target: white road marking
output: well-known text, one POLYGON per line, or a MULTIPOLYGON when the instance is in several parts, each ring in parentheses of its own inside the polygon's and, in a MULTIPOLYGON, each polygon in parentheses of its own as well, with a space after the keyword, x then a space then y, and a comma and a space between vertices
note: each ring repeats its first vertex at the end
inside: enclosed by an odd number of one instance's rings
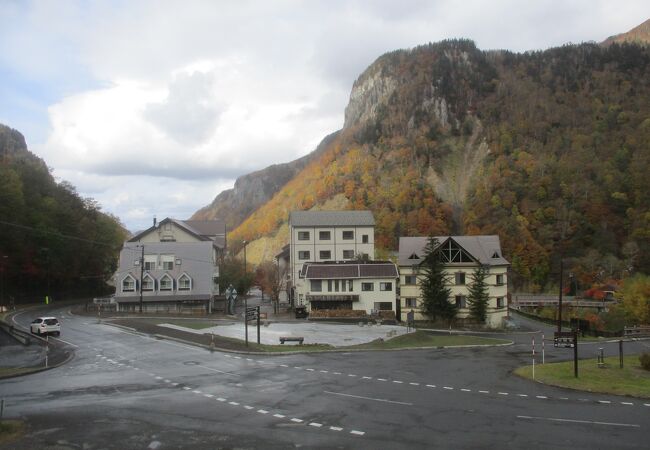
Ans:
POLYGON ((280 418, 284 418, 287 416, 280 414, 274 414, 273 417, 280 418))
POLYGON ((253 407, 248 405, 244 405, 244 408, 248 410, 251 410, 255 408, 253 407))
POLYGON ((376 379, 379 381, 386 382, 387 380, 388 379, 378 378, 376 379))
POLYGON ((264 414, 268 414, 269 411, 261 409, 257 410, 258 413, 264 414))
POLYGON ((403 383, 402 381, 394 380, 393 379, 393 383, 399 384, 403 384, 403 383))
POLYGON ((365 432, 356 430, 352 430, 351 432, 350 430, 350 434, 360 435, 361 436, 365 434, 365 432))
POLYGON ((355 374, 348 374, 348 377, 357 377, 357 375, 355 374))
POLYGON ((635 404, 631 402, 621 402, 621 404, 626 405, 634 406, 633 405, 635 404))
POLYGON ((479 390, 479 393, 489 394, 489 391, 483 390, 479 390))
POLYGON ((223 355, 228 358, 231 358, 232 356, 228 354, 223 355))
POLYGON ((328 373, 328 371, 326 370, 320 370, 321 373, 328 373))
POLYGON ((547 396, 537 395, 536 398, 541 399, 545 399, 549 398, 547 396))
POLYGON ((443 389, 449 390, 453 390, 455 388, 447 386, 443 386, 443 389))
POLYGON ((174 386, 178 386, 179 383, 173 382, 175 383, 171 383, 173 387, 174 386))
POLYGON ((235 359, 241 359, 241 357, 239 356, 234 356, 235 359))
POLYGON ((312 368, 307 368, 304 370, 312 372, 315 370, 312 368))
POLYGON ((251 361, 252 363, 253 359, 249 358, 246 358, 247 361, 251 361))
POLYGON ((302 419, 294 418, 292 418, 291 421, 298 423, 302 423, 303 421, 302 419))
POLYGON ((387 403, 398 404, 402 405, 413 406, 413 404, 411 403, 395 401, 386 399, 374 398, 362 396, 355 395, 328 391, 324 391, 324 393, 354 398, 369 400, 387 403))
POLYGON ((432 388, 436 388, 436 385, 427 384, 426 387, 432 388))
POLYGON ((159 380, 164 379, 162 377, 158 376, 154 377, 159 380))
POLYGON ((464 392, 471 392, 471 390, 469 389, 461 388, 460 390, 464 392))
POLYGON ((205 397, 209 398, 213 398, 215 396, 211 394, 204 394, 205 397))
POLYGON ((510 394, 509 393, 503 392, 498 392, 498 395, 502 395, 506 396, 510 394))
POLYGON ((285 364, 280 364, 280 367, 288 368, 289 366, 285 364))
POLYGON ((569 400, 569 398, 565 397, 561 397, 558 399, 563 400, 569 400))
POLYGON ((322 424, 314 422, 312 422, 308 424, 311 426, 316 427, 322 427, 322 424))
POLYGON ((295 366, 294 365, 294 369, 296 369, 301 370, 302 368, 303 367, 295 366))
POLYGON ((329 429, 333 431, 341 431, 344 429, 340 427, 330 426, 329 429))
POLYGON ((236 406, 240 405, 239 404, 238 402, 230 401, 231 402, 227 402, 230 404, 236 406))
POLYGON ((217 397, 216 400, 221 402, 225 402, 227 399, 221 397, 217 397))
POLYGON ((341 375, 341 372, 332 372, 336 375, 341 375))
POLYGON ((599 400, 598 402, 602 404, 610 404, 611 402, 612 401, 604 400, 599 400))
POLYGON ((650 403, 644 403, 644 406, 650 407, 650 403))
POLYGON ((165 379, 164 382, 167 383, 171 383, 171 380, 167 379, 165 379))
POLYGON ((191 388, 186 386, 184 386, 183 389, 186 390, 191 390, 191 388))
POLYGON ((554 418, 546 417, 524 416, 517 416, 517 418, 531 420, 542 420, 558 422, 573 423, 589 424, 609 426, 630 427, 636 428, 640 428, 640 425, 636 424, 618 423, 604 422, 572 419, 554 418))
POLYGON ((519 397, 528 397, 528 395, 526 394, 518 394, 519 397))
POLYGON ((372 378, 373 377, 363 376, 362 379, 366 379, 371 380, 372 378))

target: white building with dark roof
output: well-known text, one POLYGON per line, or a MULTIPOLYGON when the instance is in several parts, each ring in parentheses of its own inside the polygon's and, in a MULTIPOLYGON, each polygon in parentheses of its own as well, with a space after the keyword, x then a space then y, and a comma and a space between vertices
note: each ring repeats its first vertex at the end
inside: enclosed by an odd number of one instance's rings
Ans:
POLYGON ((114 277, 116 287, 115 300, 119 311, 139 311, 141 297, 143 311, 158 311, 206 313, 213 309, 215 296, 219 294, 219 263, 225 249, 226 239, 225 223, 221 221, 184 221, 167 218, 147 229, 137 234, 125 242, 120 254, 119 265, 114 277))
POLYGON ((300 275, 304 264, 316 262, 351 261, 358 259, 374 259, 374 228, 375 222, 373 214, 369 211, 293 211, 289 217, 290 251, 289 255, 290 279, 295 304, 306 305, 308 288, 306 281, 300 275))
POLYGON ((390 262, 382 261, 370 261, 366 262, 351 261, 316 263, 304 263, 300 277, 306 282, 305 299, 310 311, 338 309, 363 311, 367 314, 380 311, 395 311, 395 305, 398 274, 396 265, 390 262))
MULTIPOLYGON (((467 300, 473 272, 481 265, 488 267, 488 276, 486 280, 489 291, 489 299, 486 323, 492 327, 501 327, 503 318, 507 317, 507 273, 510 263, 503 257, 499 237, 495 235, 485 236, 436 236, 440 256, 444 264, 451 295, 449 300, 458 307, 458 318, 464 319, 469 316, 467 300)), ((428 320, 421 312, 422 296, 420 286, 422 276, 419 267, 425 256, 425 248, 428 242, 429 237, 401 237, 399 241, 400 301, 401 318, 406 321, 406 314, 413 309, 415 320, 428 320)))

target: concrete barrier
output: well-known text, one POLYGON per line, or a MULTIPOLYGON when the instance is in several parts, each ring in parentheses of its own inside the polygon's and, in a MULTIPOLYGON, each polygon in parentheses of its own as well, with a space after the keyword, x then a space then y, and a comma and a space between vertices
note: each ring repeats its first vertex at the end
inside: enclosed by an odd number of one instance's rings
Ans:
POLYGON ((28 333, 19 329, 8 323, 3 320, 0 320, 0 328, 23 345, 30 345, 32 341, 32 336, 28 333))

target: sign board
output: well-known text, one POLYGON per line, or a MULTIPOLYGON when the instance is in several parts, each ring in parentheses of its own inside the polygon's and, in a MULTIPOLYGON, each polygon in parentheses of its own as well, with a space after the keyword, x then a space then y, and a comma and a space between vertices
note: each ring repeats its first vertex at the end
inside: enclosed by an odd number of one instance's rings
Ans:
POLYGON ((574 332, 554 332, 554 347, 573 348, 574 344, 574 332))

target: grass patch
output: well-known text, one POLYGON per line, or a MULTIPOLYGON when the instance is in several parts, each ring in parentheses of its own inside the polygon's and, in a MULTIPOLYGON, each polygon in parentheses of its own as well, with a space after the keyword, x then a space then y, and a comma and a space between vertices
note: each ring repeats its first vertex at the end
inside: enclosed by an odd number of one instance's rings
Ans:
POLYGON ((42 367, 36 367, 38 368, 30 367, 32 368, 26 367, 13 368, 9 367, 0 367, 0 378, 3 378, 15 376, 22 375, 42 370, 42 367))
POLYGON ((23 434, 24 430, 24 424, 22 421, 14 420, 4 420, 0 422, 0 444, 6 444, 16 440, 23 434))
MULTIPOLYGON (((592 392, 650 398, 650 372, 641 368, 638 355, 629 355, 624 357, 624 369, 619 369, 619 357, 605 358, 605 368, 597 368, 597 359, 587 359, 579 360, 579 378, 574 377, 573 361, 540 365, 535 365, 535 380, 551 385, 592 392)), ((532 366, 525 366, 516 369, 514 373, 525 378, 532 379, 532 366)))
POLYGON ((418 330, 416 332, 398 336, 388 340, 377 340, 364 344, 349 347, 349 348, 374 349, 393 349, 415 347, 439 347, 450 346, 473 345, 494 345, 511 343, 507 340, 463 335, 437 335, 418 330))

